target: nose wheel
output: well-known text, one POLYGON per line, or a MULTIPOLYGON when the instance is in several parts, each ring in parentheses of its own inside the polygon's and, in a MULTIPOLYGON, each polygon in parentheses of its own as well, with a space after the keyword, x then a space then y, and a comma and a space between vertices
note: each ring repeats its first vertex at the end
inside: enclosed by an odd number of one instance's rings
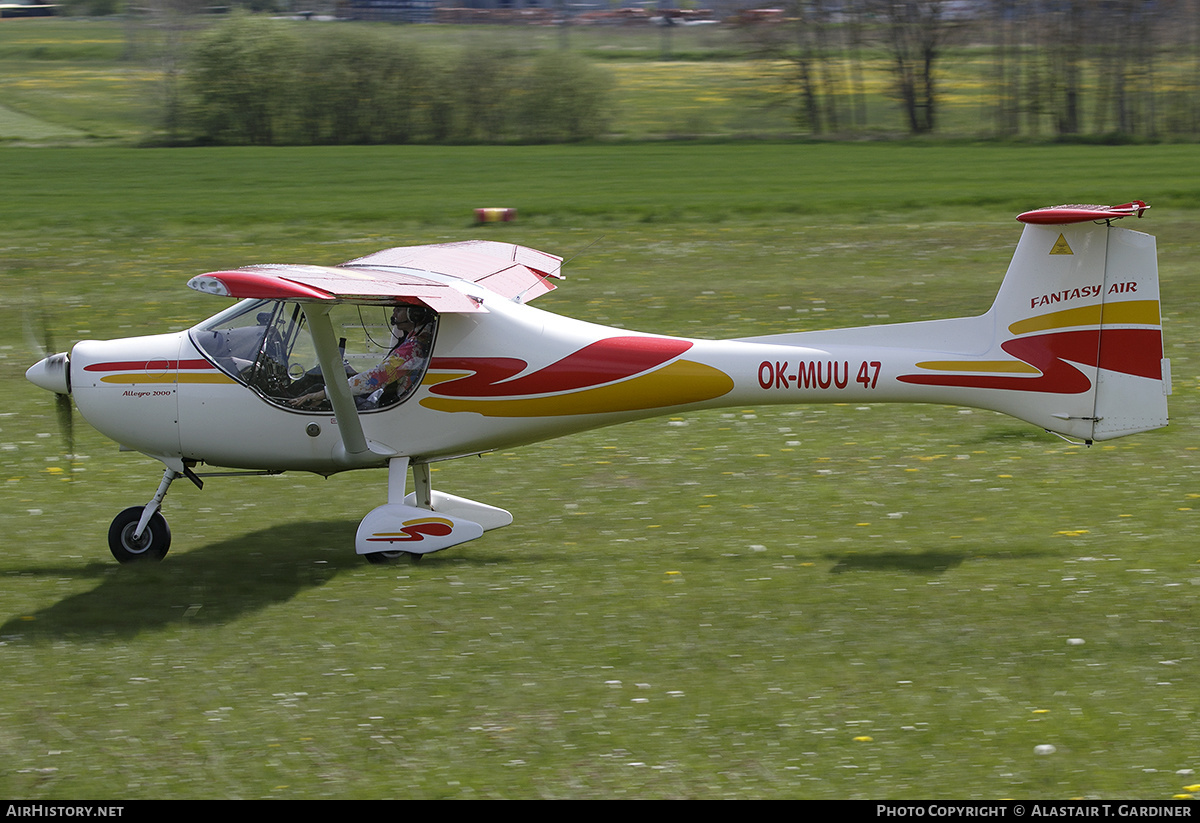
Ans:
POLYGON ((137 530, 146 506, 133 506, 122 511, 112 522, 108 535, 110 551, 119 563, 127 563, 162 560, 168 552, 171 541, 171 534, 166 519, 156 510, 138 536, 137 530))
POLYGON ((176 478, 185 476, 202 489, 201 480, 185 467, 182 473, 168 467, 165 472, 155 495, 148 504, 124 509, 111 523, 108 536, 110 552, 121 564, 145 561, 161 561, 168 552, 171 541, 171 533, 168 525, 160 510, 161 504, 171 484, 176 478))

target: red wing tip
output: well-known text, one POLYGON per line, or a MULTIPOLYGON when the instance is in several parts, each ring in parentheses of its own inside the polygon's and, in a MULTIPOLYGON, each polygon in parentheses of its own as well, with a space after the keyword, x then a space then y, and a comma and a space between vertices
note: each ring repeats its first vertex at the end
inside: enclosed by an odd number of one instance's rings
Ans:
POLYGON ((1121 205, 1111 206, 1084 204, 1063 205, 1038 209, 1020 214, 1016 218, 1023 223, 1045 225, 1058 225, 1103 220, 1119 219, 1128 216, 1135 215, 1140 218, 1146 209, 1150 208, 1144 201, 1136 200, 1121 205))
POLYGON ((329 300, 333 297, 325 290, 289 280, 284 277, 260 271, 249 271, 244 269, 212 272, 194 277, 188 281, 188 286, 197 291, 226 297, 243 298, 329 300))

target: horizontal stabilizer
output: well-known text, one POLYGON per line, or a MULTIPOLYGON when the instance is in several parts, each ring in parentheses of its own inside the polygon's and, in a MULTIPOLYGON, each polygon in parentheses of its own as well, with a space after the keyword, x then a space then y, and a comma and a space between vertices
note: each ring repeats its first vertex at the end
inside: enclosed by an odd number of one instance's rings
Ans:
POLYGON ((1044 225, 1063 225, 1075 223, 1098 221, 1109 221, 1135 215, 1140 218, 1149 207, 1144 201, 1137 200, 1116 206, 1084 205, 1064 205, 1034 210, 1020 214, 1017 218, 1022 223, 1044 225))

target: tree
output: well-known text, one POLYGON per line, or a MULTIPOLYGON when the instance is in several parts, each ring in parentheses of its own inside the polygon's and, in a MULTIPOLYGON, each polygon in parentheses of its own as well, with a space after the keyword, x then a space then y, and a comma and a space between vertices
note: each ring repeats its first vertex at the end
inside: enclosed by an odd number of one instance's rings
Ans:
POLYGON ((1048 67, 1047 75, 1052 86, 1050 95, 1055 116, 1056 131, 1061 135, 1073 135, 1080 132, 1083 116, 1082 83, 1088 0, 1068 0, 1058 7, 1047 11, 1042 19, 1047 29, 1046 52, 1048 67))
POLYGON ((750 21, 746 29, 753 37, 753 51, 759 58, 786 64, 786 72, 782 84, 799 127, 817 134, 842 131, 852 124, 865 127, 865 112, 862 107, 863 83, 860 62, 868 0, 841 2, 834 0, 789 0, 784 5, 785 16, 780 22, 750 21))
POLYGON ((292 108, 294 56, 299 50, 289 33, 269 20, 239 13, 203 34, 192 57, 188 79, 195 101, 194 116, 201 134, 218 142, 270 145, 277 142, 292 108))
POLYGON ((885 44, 890 59, 895 84, 892 90, 901 102, 911 133, 918 134, 933 132, 936 124, 938 97, 934 71, 950 27, 943 0, 879 0, 886 25, 885 44))

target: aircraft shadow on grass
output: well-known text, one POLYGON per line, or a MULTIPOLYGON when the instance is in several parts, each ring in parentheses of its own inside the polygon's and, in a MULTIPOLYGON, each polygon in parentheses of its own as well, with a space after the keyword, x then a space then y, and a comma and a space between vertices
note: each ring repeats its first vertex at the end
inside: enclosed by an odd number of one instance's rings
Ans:
MULTIPOLYGON (((861 571, 898 571, 924 575, 939 575, 958 567, 966 560, 985 557, 980 551, 964 550, 954 551, 926 550, 922 551, 867 553, 849 552, 840 554, 828 553, 824 556, 834 564, 830 569, 831 574, 861 571)), ((1000 554, 988 553, 985 559, 1017 559, 1024 560, 1046 553, 1041 551, 1018 550, 1000 554)))
MULTIPOLYGON (((320 587, 342 572, 367 570, 360 557, 344 550, 357 524, 352 521, 321 521, 283 524, 171 555, 171 563, 141 563, 116 566, 99 560, 84 567, 43 566, 23 569, 21 577, 93 579, 100 581, 92 590, 72 595, 32 614, 10 616, 0 627, 0 637, 34 641, 68 639, 127 639, 143 632, 185 626, 200 628, 225 624, 244 615, 289 600, 308 589, 320 587)), ((939 575, 952 570, 980 552, 967 549, 871 553, 826 553, 831 575, 852 572, 905 572, 922 575, 939 575)), ((463 562, 463 558, 435 556, 424 558, 421 569, 463 562)), ((999 556, 1014 559, 1029 558, 1028 550, 999 556)), ((490 555, 487 562, 494 563, 499 558, 490 555)))
POLYGON ((831 575, 854 571, 902 571, 920 574, 940 574, 959 566, 971 554, 967 552, 953 552, 932 550, 919 552, 903 552, 826 554, 826 559, 834 563, 830 570, 831 575))
MULTIPOLYGON (((342 571, 367 569, 359 556, 345 550, 352 541, 357 523, 348 521, 290 522, 171 555, 171 563, 137 563, 120 566, 98 560, 82 569, 51 566, 23 569, 22 576, 81 579, 91 577, 100 582, 90 591, 71 595, 31 615, 11 615, 0 627, 0 636, 33 639, 92 638, 128 638, 142 632, 186 625, 197 627, 223 624, 260 609, 289 600, 305 590, 322 586, 342 571)), ((437 565, 443 558, 427 558, 423 565, 437 565)))

